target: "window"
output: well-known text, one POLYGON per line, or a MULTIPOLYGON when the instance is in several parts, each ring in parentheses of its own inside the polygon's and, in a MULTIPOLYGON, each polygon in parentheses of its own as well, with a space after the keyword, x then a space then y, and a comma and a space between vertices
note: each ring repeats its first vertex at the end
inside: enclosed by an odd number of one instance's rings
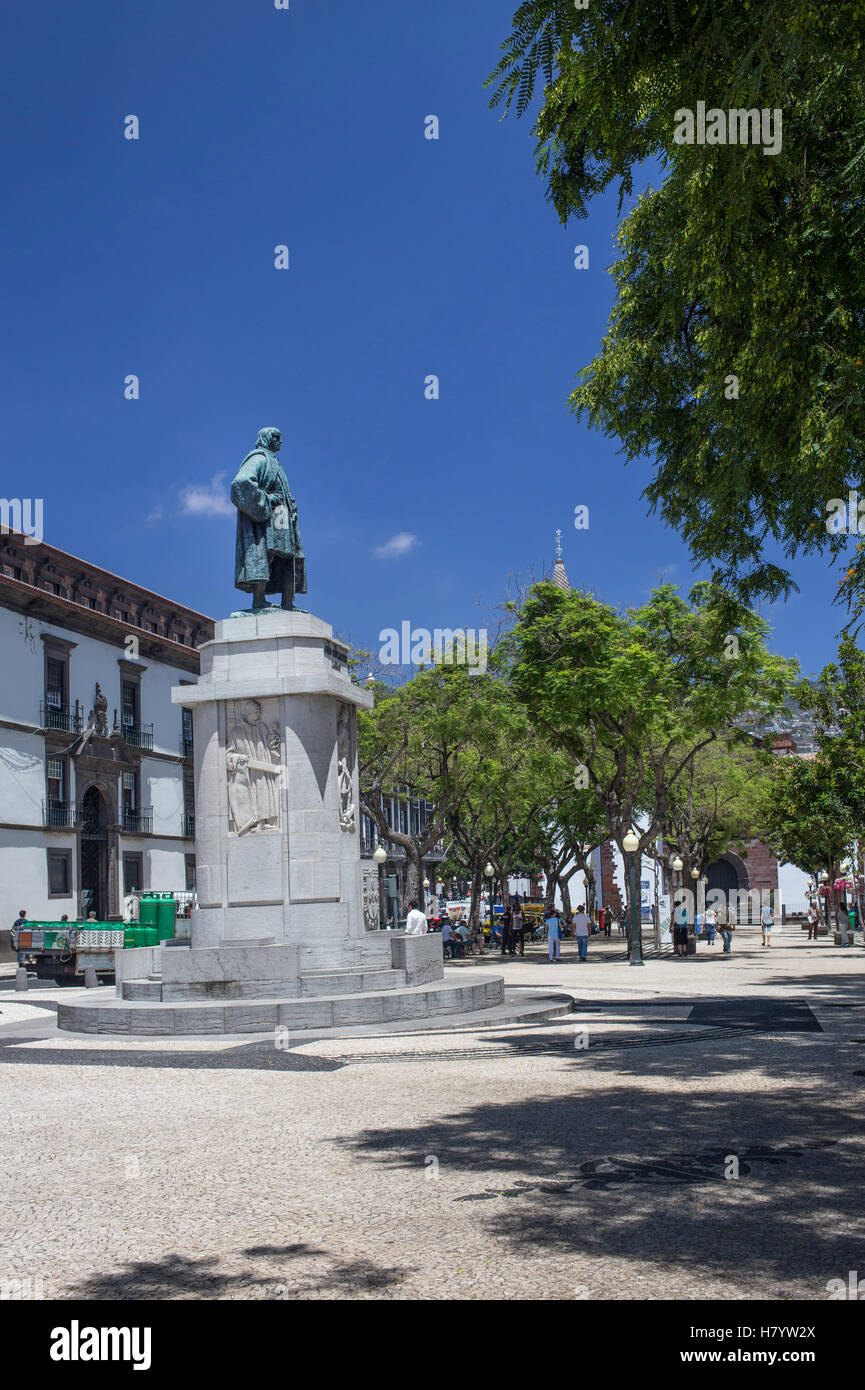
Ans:
POLYGON ((21 579, 21 572, 19 567, 9 564, 3 564, 3 571, 4 575, 17 579, 21 579))
POLYGON ((60 710, 66 709, 66 662, 48 657, 46 661, 46 691, 45 700, 49 708, 60 710))
POLYGON ((123 889, 124 895, 137 891, 141 891, 143 884, 142 858, 141 854, 127 853, 123 855, 123 889))
POLYGON ((121 688, 122 724, 135 726, 139 725, 139 687, 137 682, 122 680, 121 688))
POLYGON ((122 804, 124 812, 134 813, 137 809, 137 774, 133 771, 123 771, 122 776, 122 804))
POLYGON ((47 755, 47 779, 49 804, 64 804, 66 799, 66 760, 63 756, 47 755))
POLYGON ((85 602, 87 609, 94 610, 96 606, 96 599, 92 596, 85 596, 84 602, 85 602))
POLYGON ((191 756, 193 752, 193 719, 192 710, 184 707, 181 712, 182 714, 182 751, 184 756, 191 756))
POLYGON ((48 850, 47 855, 48 897, 67 897, 71 895, 71 851, 62 851, 48 850))
POLYGON ((194 893, 196 885, 195 881, 196 877, 196 856, 188 853, 185 857, 185 881, 186 891, 194 893))

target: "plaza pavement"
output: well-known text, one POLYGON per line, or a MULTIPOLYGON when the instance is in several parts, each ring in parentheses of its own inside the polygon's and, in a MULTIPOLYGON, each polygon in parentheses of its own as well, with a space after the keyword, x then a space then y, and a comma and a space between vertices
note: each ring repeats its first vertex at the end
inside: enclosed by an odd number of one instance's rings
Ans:
POLYGON ((622 940, 592 939, 585 965, 566 941, 561 965, 548 965, 544 947, 528 947, 525 959, 492 956, 455 963, 448 972, 501 969, 514 994, 543 986, 575 996, 576 1012, 541 1025, 405 1031, 386 1037, 370 1029, 310 1040, 298 1033, 282 1051, 272 1038, 176 1040, 77 1037, 56 1032, 51 1004, 76 992, 43 987, 16 996, 10 969, 0 978, 0 1100, 4 1117, 0 1278, 42 1278, 45 1298, 136 1299, 460 1299, 827 1299, 826 1281, 865 1273, 865 1221, 861 1201, 865 1080, 865 949, 839 948, 789 926, 764 950, 757 930, 737 930, 732 957, 701 943, 696 958, 660 957, 639 970, 625 963, 622 940))

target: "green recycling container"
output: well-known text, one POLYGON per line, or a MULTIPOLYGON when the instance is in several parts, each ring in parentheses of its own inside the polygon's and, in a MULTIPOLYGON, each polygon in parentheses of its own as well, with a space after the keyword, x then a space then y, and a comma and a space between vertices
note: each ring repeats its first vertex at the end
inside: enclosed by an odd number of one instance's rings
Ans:
POLYGON ((157 929, 159 941, 175 937, 175 929, 177 904, 172 893, 163 893, 158 904, 157 915, 157 929))
POLYGON ((159 894, 150 892, 142 895, 139 904, 139 923, 141 927, 151 927, 156 928, 158 924, 158 916, 161 899, 159 894))

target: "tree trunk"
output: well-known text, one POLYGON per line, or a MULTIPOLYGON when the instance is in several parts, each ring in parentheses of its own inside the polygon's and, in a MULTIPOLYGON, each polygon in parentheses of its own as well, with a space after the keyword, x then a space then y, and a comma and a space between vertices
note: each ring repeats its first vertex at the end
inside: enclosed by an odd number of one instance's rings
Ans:
POLYGON ((559 879, 559 885, 562 901, 562 910, 566 922, 572 914, 572 909, 569 879, 559 879))
POLYGON ((402 909, 402 915, 406 917, 408 910, 408 903, 413 900, 417 900, 420 906, 423 896, 422 883, 421 860, 417 847, 413 845, 410 849, 406 845, 406 868, 404 878, 402 909))
POLYGON ((479 917, 480 897, 482 888, 483 866, 481 859, 476 858, 473 867, 471 891, 471 900, 469 914, 469 922, 470 928, 476 928, 479 923, 479 917))
POLYGON ((555 906, 555 901, 556 887, 558 886, 562 896, 563 908, 567 891, 567 883, 558 878, 555 874, 545 874, 544 909, 545 913, 545 917, 548 917, 555 906))

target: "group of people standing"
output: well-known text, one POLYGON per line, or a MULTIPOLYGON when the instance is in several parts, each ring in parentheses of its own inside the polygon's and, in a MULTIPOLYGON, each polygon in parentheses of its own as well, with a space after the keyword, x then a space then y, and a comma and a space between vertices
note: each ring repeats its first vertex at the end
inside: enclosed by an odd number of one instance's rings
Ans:
MULTIPOLYGON (((697 913, 695 919, 695 935, 704 937, 709 945, 714 945, 717 931, 723 942, 723 954, 731 954, 733 933, 735 925, 729 916, 727 907, 720 903, 715 907, 708 909, 703 913, 697 913)), ((688 917, 686 904, 680 904, 673 911, 673 949, 676 956, 686 956, 688 951, 688 917)), ((766 928, 764 923, 764 946, 766 943, 766 928)), ((768 931, 771 932, 771 913, 768 931)))

